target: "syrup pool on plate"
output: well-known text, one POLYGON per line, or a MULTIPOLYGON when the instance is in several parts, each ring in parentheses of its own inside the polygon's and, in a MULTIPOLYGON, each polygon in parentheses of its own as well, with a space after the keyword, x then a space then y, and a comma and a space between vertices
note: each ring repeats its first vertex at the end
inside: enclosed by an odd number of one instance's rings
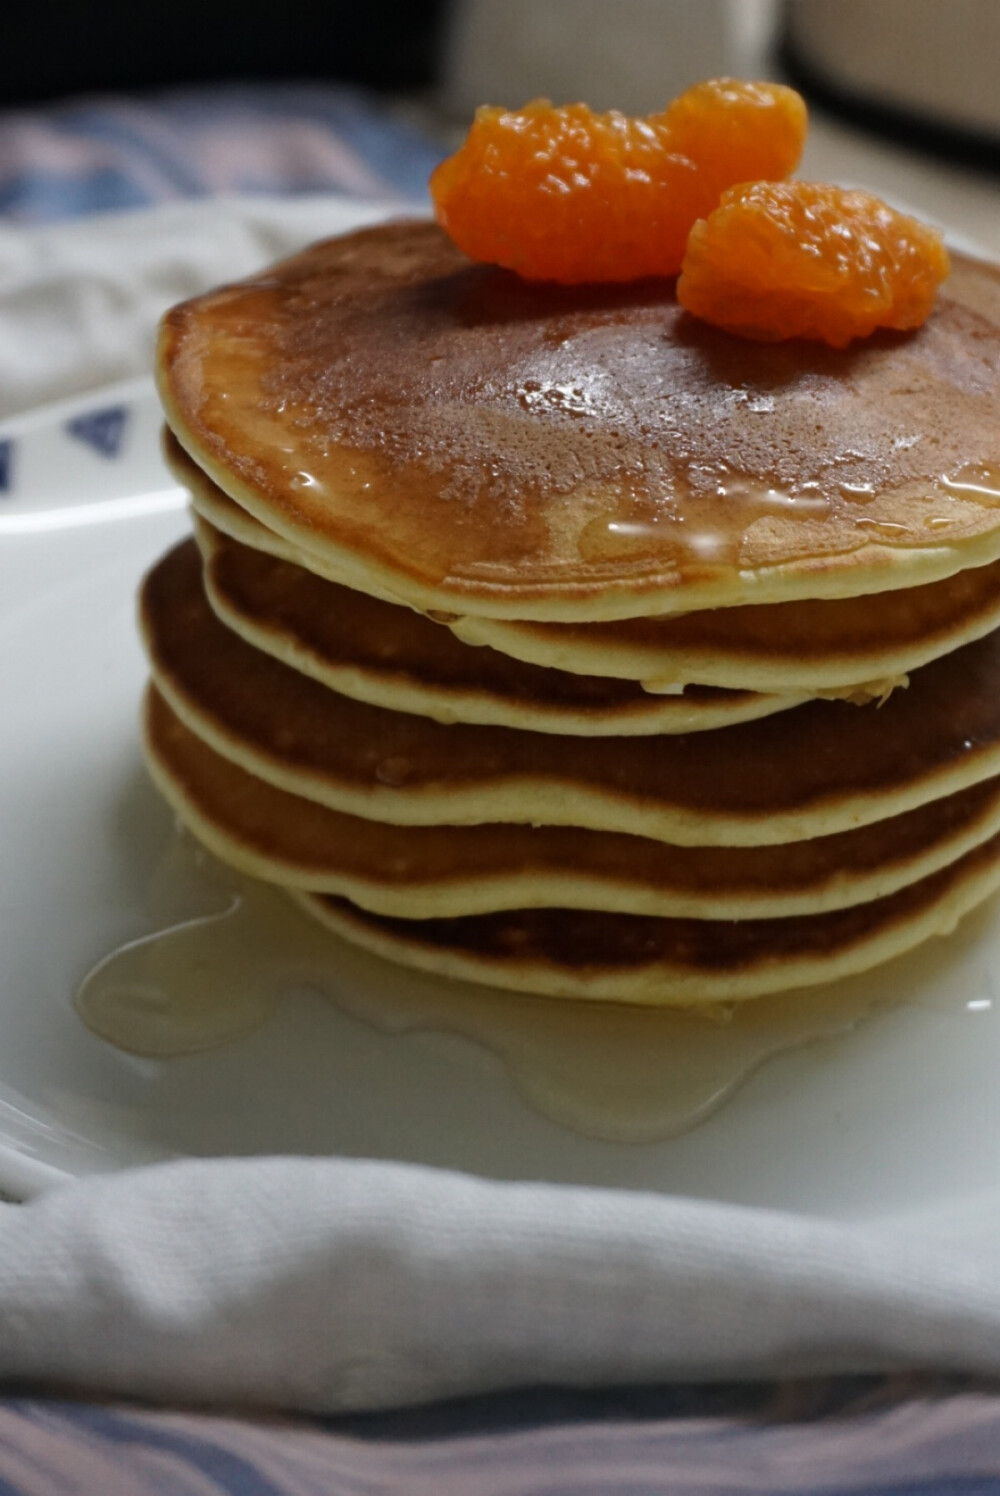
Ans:
MULTIPOLYGON (((532 997, 446 980, 397 967, 345 943, 304 914, 284 892, 212 865, 210 911, 157 930, 110 953, 86 976, 76 997, 77 1013, 94 1033, 125 1052, 159 1058, 187 1055, 232 1042, 271 1019, 285 994, 305 987, 317 990, 352 1018, 394 1037, 427 1030, 459 1035, 497 1056, 525 1101, 540 1113, 586 1136, 624 1142, 650 1142, 679 1134, 709 1115, 767 1058, 806 1042, 845 1033, 855 1027, 881 999, 886 988, 877 980, 857 978, 825 988, 787 993, 732 1006, 713 1005, 710 1017, 687 1011, 532 997)), ((159 897, 165 909, 183 902, 176 888, 204 881, 205 855, 182 833, 165 852, 159 897)))

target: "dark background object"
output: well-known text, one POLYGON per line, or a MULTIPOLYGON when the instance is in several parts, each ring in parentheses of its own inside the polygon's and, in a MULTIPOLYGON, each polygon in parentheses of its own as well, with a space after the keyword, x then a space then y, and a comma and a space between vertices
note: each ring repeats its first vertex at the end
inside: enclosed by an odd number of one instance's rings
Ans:
POLYGON ((859 126, 939 158, 1000 173, 1000 86, 995 75, 1000 47, 1000 3, 996 0, 785 0, 777 57, 785 74, 810 102, 859 126))
POLYGON ((434 83, 449 0, 362 0, 358 3, 318 3, 314 0, 161 0, 142 6, 131 0, 0 0, 0 106, 38 102, 82 93, 135 91, 158 87, 220 80, 309 79, 346 81, 386 90, 414 90, 434 83))

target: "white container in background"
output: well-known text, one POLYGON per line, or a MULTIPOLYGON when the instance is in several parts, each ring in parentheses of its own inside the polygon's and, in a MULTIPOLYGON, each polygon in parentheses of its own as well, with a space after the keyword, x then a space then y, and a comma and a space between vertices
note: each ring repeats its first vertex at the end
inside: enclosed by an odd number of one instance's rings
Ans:
POLYGON ((518 107, 534 97, 545 96, 560 104, 582 100, 601 111, 613 108, 638 115, 659 110, 690 84, 713 75, 759 76, 761 53, 773 8, 770 0, 458 0, 454 7, 443 76, 445 108, 456 117, 465 118, 482 102, 518 107))
POLYGON ((785 19, 793 56, 822 83, 860 101, 905 113, 926 122, 1000 137, 1000 0, 789 0, 785 19))

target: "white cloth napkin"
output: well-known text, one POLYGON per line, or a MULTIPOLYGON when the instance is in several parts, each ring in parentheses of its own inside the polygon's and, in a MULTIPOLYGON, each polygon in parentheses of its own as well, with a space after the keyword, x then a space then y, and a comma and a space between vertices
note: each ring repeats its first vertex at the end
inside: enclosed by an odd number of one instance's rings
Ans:
POLYGON ((400 207, 354 203, 333 195, 280 198, 260 196, 181 202, 139 212, 116 213, 45 227, 0 226, 0 418, 150 370, 157 319, 168 306, 223 280, 236 279, 311 242, 380 219, 400 207))
POLYGON ((646 1379, 748 1377, 915 1366, 1000 1373, 1000 1275, 998 1263, 920 1230, 849 1227, 773 1212, 609 1190, 489 1182, 417 1166, 337 1160, 188 1161, 73 1183, 20 1206, 0 1207, 0 1367, 6 1375, 152 1398, 253 1403, 315 1411, 370 1408, 517 1385, 619 1383, 646 1379))
MULTIPOLYGON (((411 1166, 336 1160, 185 1161, 60 1186, 28 1204, 0 1206, 0 1375, 99 1392, 323 1410, 365 1408, 527 1383, 610 1383, 652 1378, 721 1378, 913 1366, 1000 1372, 1000 1214, 992 1197, 972 1202, 946 1233, 935 1222, 849 1227, 780 1213, 633 1193, 484 1181, 411 1166)), ((146 370, 156 318, 167 303, 377 214, 332 200, 252 200, 178 205, 48 229, 0 231, 0 414, 146 370)))

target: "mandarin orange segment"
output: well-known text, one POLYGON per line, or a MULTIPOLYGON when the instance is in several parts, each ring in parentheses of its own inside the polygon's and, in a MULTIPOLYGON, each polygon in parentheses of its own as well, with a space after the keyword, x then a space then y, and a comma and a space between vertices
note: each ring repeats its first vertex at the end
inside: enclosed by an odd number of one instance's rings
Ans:
POLYGON ((841 347, 880 328, 903 330, 920 326, 932 311, 938 287, 950 271, 942 235, 867 193, 799 181, 746 183, 725 191, 717 208, 691 230, 677 291, 681 304, 700 318, 748 338, 764 341, 805 338, 841 347))
POLYGON ((797 167, 802 151, 808 124, 806 105, 796 90, 780 85, 720 78, 698 83, 674 100, 661 118, 666 125, 674 148, 696 162, 701 173, 711 181, 717 198, 726 187, 745 181, 784 179, 797 167))
POLYGON ((516 112, 481 107, 462 149, 436 169, 429 182, 439 221, 459 248, 471 258, 504 266, 527 278, 565 282, 614 281, 677 273, 690 225, 703 209, 704 197, 696 169, 687 158, 669 150, 665 129, 614 112, 598 116, 583 104, 555 108, 546 101, 536 101, 516 112))
POLYGON ((784 174, 797 162, 805 127, 805 110, 788 102, 798 96, 780 86, 720 82, 692 89, 663 114, 639 120, 616 112, 597 114, 581 103, 558 108, 540 99, 517 111, 481 107, 463 146, 435 170, 429 182, 438 220, 461 250, 474 259, 504 266, 529 279, 576 283, 674 275, 679 270, 691 224, 714 208, 723 187, 744 178, 749 164, 757 175, 784 174), (751 149, 742 137, 748 131, 756 137, 751 149))

